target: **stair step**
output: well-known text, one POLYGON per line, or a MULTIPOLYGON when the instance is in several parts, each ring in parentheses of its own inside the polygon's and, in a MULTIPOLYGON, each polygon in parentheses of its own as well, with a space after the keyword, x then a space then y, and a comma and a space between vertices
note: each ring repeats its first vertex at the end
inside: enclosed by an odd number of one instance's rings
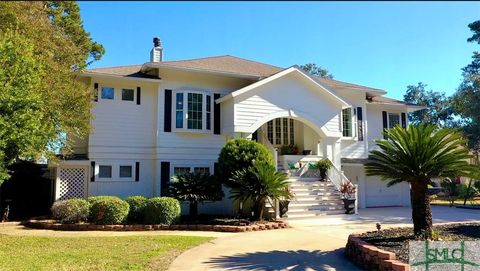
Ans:
POLYGON ((325 205, 317 205, 317 206, 297 207, 290 207, 289 205, 289 209, 287 213, 290 214, 307 213, 313 211, 313 212, 320 211, 331 211, 344 210, 344 207, 339 205, 331 205, 333 206, 325 205))
POLYGON ((339 205, 343 205, 343 201, 338 198, 327 198, 329 199, 315 200, 299 200, 297 199, 290 202, 289 206, 310 206, 326 204, 327 205, 335 205, 333 204, 339 205))

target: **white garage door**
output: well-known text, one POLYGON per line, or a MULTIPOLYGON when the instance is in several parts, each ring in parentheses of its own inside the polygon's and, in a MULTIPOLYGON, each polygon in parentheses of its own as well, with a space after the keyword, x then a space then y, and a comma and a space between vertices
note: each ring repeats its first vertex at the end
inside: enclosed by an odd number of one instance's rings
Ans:
POLYGON ((377 207, 398 206, 402 206, 402 192, 403 184, 398 184, 387 188, 387 182, 382 181, 377 178, 373 177, 366 177, 366 207, 377 207))

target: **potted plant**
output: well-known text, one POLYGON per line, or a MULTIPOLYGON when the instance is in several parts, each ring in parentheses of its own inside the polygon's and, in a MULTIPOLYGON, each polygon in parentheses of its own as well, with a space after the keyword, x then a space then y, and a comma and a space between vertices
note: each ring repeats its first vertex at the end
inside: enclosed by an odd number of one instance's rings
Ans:
POLYGON ((291 145, 286 145, 282 146, 280 151, 281 155, 297 155, 299 152, 298 147, 296 145, 290 144, 291 145))
POLYGON ((340 191, 342 194, 342 199, 344 204, 345 212, 346 214, 350 214, 351 212, 354 208, 356 199, 353 197, 356 191, 356 187, 350 182, 343 182, 340 187, 340 191))
POLYGON ((316 167, 319 171, 320 173, 321 181, 325 181, 327 176, 327 172, 333 165, 329 159, 322 159, 316 163, 316 167))
POLYGON ((285 196, 281 199, 278 201, 279 205, 279 216, 283 218, 288 211, 289 203, 293 196, 292 192, 290 191, 288 187, 284 190, 287 190, 286 196, 285 196))

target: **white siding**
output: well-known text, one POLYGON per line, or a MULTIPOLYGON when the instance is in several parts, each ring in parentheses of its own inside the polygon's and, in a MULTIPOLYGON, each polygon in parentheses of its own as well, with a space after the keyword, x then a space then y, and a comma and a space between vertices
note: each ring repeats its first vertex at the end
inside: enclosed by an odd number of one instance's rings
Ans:
POLYGON ((294 73, 285 76, 273 81, 260 86, 244 97, 235 98, 234 112, 235 114, 235 131, 244 132, 254 132, 258 127, 258 121, 268 117, 276 113, 288 112, 290 111, 310 121, 315 125, 322 128, 324 132, 339 133, 340 129, 339 115, 341 112, 341 105, 328 94, 322 91, 316 86, 301 75, 294 73))

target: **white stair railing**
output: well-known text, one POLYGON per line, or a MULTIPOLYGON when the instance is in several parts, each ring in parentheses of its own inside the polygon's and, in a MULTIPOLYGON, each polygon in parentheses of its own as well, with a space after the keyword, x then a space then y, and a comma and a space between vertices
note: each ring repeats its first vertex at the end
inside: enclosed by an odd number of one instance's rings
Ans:
POLYGON ((339 191, 340 189, 340 187, 343 182, 351 183, 349 179, 344 175, 344 173, 335 166, 332 161, 329 162, 332 162, 332 166, 328 172, 327 171, 327 175, 329 179, 335 186, 339 191))

